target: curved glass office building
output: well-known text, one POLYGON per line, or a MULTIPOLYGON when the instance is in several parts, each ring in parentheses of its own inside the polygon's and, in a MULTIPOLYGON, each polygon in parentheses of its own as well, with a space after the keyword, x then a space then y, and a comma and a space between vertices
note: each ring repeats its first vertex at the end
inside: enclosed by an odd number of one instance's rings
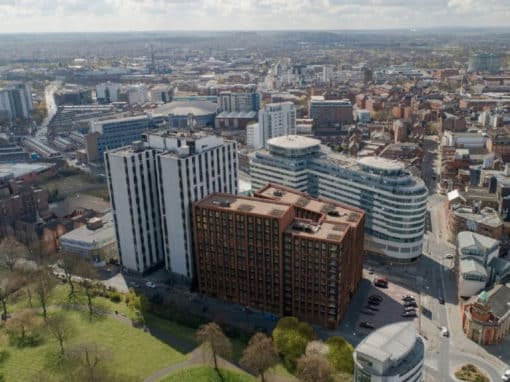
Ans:
POLYGON ((412 261, 421 255, 426 213, 426 202, 428 191, 423 181, 409 173, 401 162, 375 157, 366 157, 359 160, 332 152, 315 139, 299 136, 285 136, 268 140, 267 150, 259 150, 252 155, 250 167, 253 190, 258 189, 270 182, 277 183, 307 192, 314 196, 326 197, 364 209, 367 213, 365 225, 365 250, 386 256, 397 261, 412 261))

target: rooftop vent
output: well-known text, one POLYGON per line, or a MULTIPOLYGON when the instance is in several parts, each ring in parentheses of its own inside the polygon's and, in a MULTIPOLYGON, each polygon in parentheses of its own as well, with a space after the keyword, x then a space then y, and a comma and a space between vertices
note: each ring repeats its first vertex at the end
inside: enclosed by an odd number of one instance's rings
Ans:
POLYGON ((334 231, 343 231, 345 227, 341 225, 336 225, 331 229, 334 231))
POLYGON ((231 205, 231 201, 229 200, 215 200, 211 203, 214 205, 222 207, 230 207, 231 205))
POLYGON ((244 212, 248 212, 252 210, 253 210, 254 206, 247 204, 243 204, 239 206, 237 210, 240 211, 244 212))
POLYGON ((347 219, 348 221, 353 222, 357 221, 359 218, 359 214, 355 213, 350 213, 347 219))
POLYGON ((278 209, 274 209, 271 211, 271 215, 274 216, 281 216, 283 212, 282 210, 278 209))
POLYGON ((339 211, 335 210, 330 210, 332 211, 328 211, 327 214, 329 216, 336 217, 340 217, 341 215, 339 211))
POLYGON ((293 230, 298 231, 310 233, 314 233, 320 230, 320 225, 314 225, 301 222, 295 222, 292 227, 293 230))
POLYGON ((281 197, 283 196, 283 192, 280 190, 275 190, 273 193, 273 195, 277 197, 281 197))
POLYGON ((143 142, 138 140, 139 141, 134 141, 131 146, 133 151, 135 152, 139 152, 144 150, 144 146, 143 142))

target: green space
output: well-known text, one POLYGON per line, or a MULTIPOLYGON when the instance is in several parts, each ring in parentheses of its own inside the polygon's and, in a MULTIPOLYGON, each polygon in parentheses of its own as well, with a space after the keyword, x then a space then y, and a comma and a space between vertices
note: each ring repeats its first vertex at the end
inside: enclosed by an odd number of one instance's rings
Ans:
POLYGON ((460 369, 455 372, 455 377, 460 380, 464 381, 473 382, 490 382, 490 379, 480 370, 476 366, 471 364, 466 364, 468 365, 463 365, 460 369))
POLYGON ((199 381, 210 382, 256 382, 255 378, 247 374, 227 369, 220 369, 221 378, 213 367, 200 366, 198 367, 194 367, 180 371, 159 381, 162 382, 195 382, 199 381))
MULTIPOLYGON (((74 334, 69 340, 68 346, 84 343, 93 343, 104 347, 110 356, 107 362, 107 368, 115 372, 119 371, 125 376, 139 380, 169 365, 183 361, 185 356, 147 333, 118 320, 108 317, 98 317, 90 321, 86 312, 66 311, 66 317, 71 323, 75 330, 74 334)), ((10 345, 5 330, 0 329, 0 348, 8 350, 8 357, 0 366, 0 371, 8 382, 29 381, 38 374, 44 371, 46 378, 57 378, 62 375, 56 360, 58 353, 58 343, 48 334, 43 334, 41 344, 37 346, 20 348, 10 345)))

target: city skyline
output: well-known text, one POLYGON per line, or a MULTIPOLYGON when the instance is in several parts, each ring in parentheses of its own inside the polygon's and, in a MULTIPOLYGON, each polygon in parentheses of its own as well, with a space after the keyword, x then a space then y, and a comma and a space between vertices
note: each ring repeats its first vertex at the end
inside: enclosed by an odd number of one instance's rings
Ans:
POLYGON ((443 27, 505 27, 510 13, 510 4, 504 0, 432 0, 423 5, 418 1, 390 0, 362 0, 355 5, 343 0, 300 0, 292 2, 281 0, 262 1, 246 0, 239 1, 227 0, 130 0, 58 1, 52 2, 28 0, 15 1, 1 0, 0 5, 0 15, 3 20, 0 33, 53 32, 145 31, 266 30, 329 30, 366 29, 417 29, 443 27))

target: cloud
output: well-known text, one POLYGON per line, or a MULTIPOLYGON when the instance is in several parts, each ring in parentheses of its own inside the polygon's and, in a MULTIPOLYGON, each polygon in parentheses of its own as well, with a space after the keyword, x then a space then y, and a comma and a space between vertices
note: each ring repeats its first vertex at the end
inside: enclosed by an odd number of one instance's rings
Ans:
POLYGON ((357 0, 270 0, 0 0, 0 33, 4 32, 116 30, 197 30, 266 29, 372 29, 449 26, 507 26, 510 15, 510 0, 357 0))

